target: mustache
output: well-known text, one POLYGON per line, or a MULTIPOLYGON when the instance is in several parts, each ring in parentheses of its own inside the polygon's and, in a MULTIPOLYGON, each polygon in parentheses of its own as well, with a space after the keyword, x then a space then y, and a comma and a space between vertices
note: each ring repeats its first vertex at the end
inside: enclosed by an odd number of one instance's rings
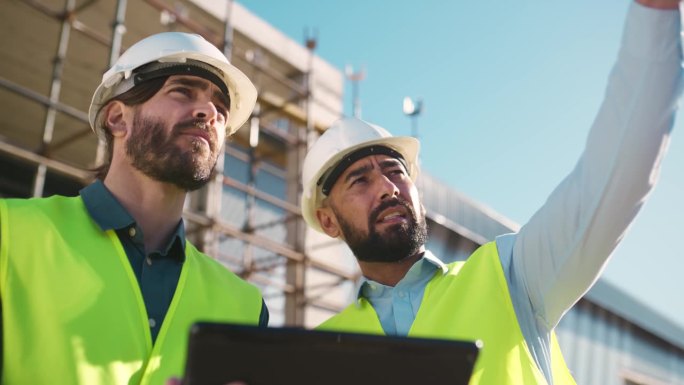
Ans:
POLYGON ((173 133, 178 134, 185 130, 194 128, 198 128, 204 131, 210 132, 210 126, 204 121, 200 119, 191 119, 175 124, 173 128, 173 133))
POLYGON ((206 132, 208 135, 210 144, 212 149, 216 147, 217 142, 216 134, 211 130, 211 126, 204 121, 200 119, 190 119, 178 123, 173 126, 172 133, 173 137, 180 135, 185 131, 189 129, 199 129, 206 132))
POLYGON ((403 206, 411 216, 414 221, 416 220, 415 212, 412 206, 405 200, 401 198, 397 197, 393 197, 382 202, 374 209, 371 212, 369 219, 369 224, 373 224, 377 222, 379 215, 385 210, 392 207, 399 206, 403 206))

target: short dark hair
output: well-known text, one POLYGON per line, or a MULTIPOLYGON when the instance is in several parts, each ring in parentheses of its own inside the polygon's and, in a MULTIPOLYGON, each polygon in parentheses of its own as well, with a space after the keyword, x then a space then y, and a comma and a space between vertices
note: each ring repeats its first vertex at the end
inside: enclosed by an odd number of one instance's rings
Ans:
MULTIPOLYGON (((104 111, 112 101, 119 101, 128 106, 134 106, 142 104, 151 98, 162 88, 169 76, 155 78, 136 85, 129 90, 119 95, 112 98, 99 109, 98 115, 104 111)), ((108 173, 111 163, 113 155, 113 136, 109 128, 106 124, 106 120, 101 120, 103 126, 101 131, 104 133, 105 145, 105 158, 102 164, 91 170, 95 173, 95 178, 103 180, 108 173)))

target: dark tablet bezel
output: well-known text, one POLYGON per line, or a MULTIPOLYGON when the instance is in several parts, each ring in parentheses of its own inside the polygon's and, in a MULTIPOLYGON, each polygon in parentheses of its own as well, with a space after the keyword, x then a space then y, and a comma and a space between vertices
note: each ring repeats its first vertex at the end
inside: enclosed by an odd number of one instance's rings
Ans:
POLYGON ((356 385, 388 383, 395 385, 414 385, 419 382, 434 385, 467 385, 481 346, 480 342, 384 336, 365 334, 321 331, 298 328, 263 328, 252 326, 202 322, 194 325, 191 329, 183 385, 222 385, 230 381, 239 380, 251 385, 271 385, 286 384, 309 385, 339 385, 352 383, 356 385))

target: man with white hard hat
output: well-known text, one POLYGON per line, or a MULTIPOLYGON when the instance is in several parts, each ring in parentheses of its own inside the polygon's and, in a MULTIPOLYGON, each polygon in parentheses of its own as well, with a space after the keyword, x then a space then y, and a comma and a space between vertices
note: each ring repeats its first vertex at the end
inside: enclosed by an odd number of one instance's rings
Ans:
POLYGON ((409 137, 392 137, 385 129, 357 119, 343 119, 333 124, 313 145, 304 161, 302 207, 303 217, 313 229, 346 242, 358 260, 363 277, 356 301, 321 325, 319 329, 484 341, 470 384, 574 384, 553 331, 565 312, 592 286, 654 185, 669 138, 681 81, 680 19, 677 0, 638 0, 630 7, 619 57, 609 82, 606 99, 590 132, 586 147, 576 166, 533 217, 515 234, 503 235, 481 246, 467 260, 446 265, 426 248, 427 231, 425 213, 416 185, 419 141, 409 137))
POLYGON ((89 114, 90 125, 106 145, 105 163, 97 169, 97 180, 74 197, 0 200, 0 277, 3 339, 2 384, 163 384, 169 377, 182 375, 189 327, 198 320, 266 325, 269 317, 260 292, 187 242, 181 214, 187 192, 200 188, 209 181, 226 138, 236 131, 249 118, 256 101, 256 88, 217 48, 198 35, 170 31, 148 37, 131 46, 105 74, 92 99, 89 114))

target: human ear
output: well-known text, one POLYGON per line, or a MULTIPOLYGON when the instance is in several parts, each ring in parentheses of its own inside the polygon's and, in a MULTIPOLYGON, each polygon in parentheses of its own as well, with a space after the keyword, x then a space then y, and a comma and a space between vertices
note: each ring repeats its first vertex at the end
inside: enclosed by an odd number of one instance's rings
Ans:
POLYGON ((329 236, 333 238, 338 238, 340 235, 340 229, 336 219, 335 215, 332 210, 328 207, 325 207, 316 209, 316 217, 322 230, 329 236))
POLYGON ((104 115, 105 113, 104 124, 114 137, 125 137, 128 131, 128 125, 125 118, 126 107, 121 101, 111 101, 105 108, 104 115))

